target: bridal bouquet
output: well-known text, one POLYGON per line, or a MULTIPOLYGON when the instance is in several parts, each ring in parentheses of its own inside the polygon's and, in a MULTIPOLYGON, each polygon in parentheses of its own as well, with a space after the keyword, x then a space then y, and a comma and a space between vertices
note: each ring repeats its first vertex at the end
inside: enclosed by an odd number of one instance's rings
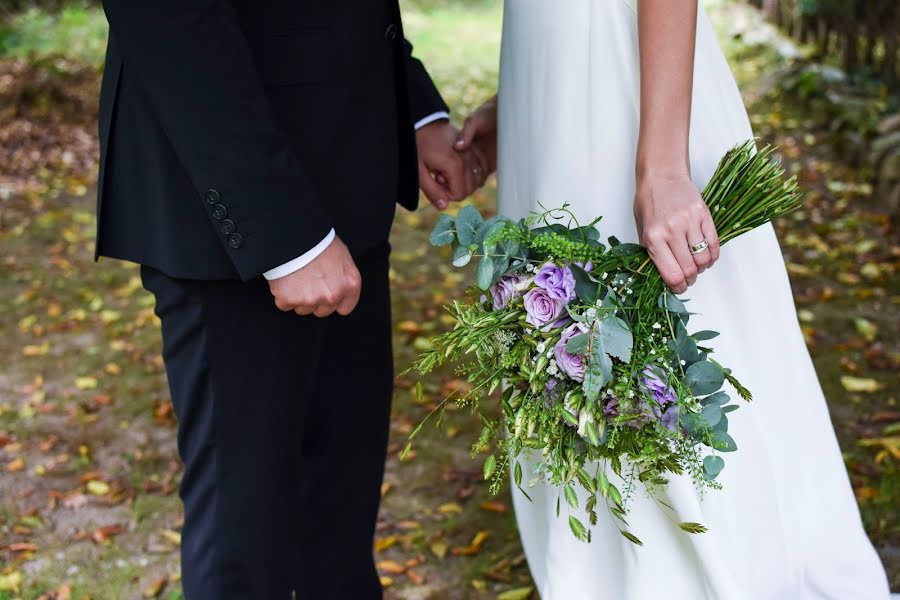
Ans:
MULTIPOLYGON (((566 205, 516 222, 500 216, 484 220, 476 208, 467 205, 454 217, 442 214, 430 238, 435 246, 452 246, 454 266, 461 267, 478 259, 475 277, 478 289, 469 301, 456 300, 447 308, 456 320, 456 328, 433 339, 433 349, 421 356, 413 367, 423 376, 447 361, 455 361, 472 388, 458 397, 445 399, 434 412, 441 413, 450 400, 479 412, 484 429, 472 448, 473 455, 487 454, 483 474, 497 494, 509 472, 522 492, 523 469, 518 458, 527 448, 537 452, 538 461, 530 475, 559 488, 557 515, 563 498, 570 507, 569 525, 576 538, 590 541, 589 524, 596 524, 598 505, 608 508, 625 538, 640 544, 626 522, 628 498, 637 479, 651 492, 666 484, 666 474, 689 474, 698 486, 717 488, 716 478, 725 465, 721 454, 738 449, 728 430, 728 415, 739 407, 722 388, 726 380, 744 401, 752 398, 727 367, 718 363, 708 342, 719 334, 713 331, 690 331, 687 303, 669 292, 643 246, 611 239, 602 244, 594 223, 580 227, 566 205)), ((799 206, 796 180, 787 178, 768 147, 758 152, 751 140, 727 152, 703 193, 723 244, 799 206)), ((706 531, 699 523, 678 523, 689 534, 706 531)), ((424 421, 410 434, 410 441, 420 431, 424 421)))

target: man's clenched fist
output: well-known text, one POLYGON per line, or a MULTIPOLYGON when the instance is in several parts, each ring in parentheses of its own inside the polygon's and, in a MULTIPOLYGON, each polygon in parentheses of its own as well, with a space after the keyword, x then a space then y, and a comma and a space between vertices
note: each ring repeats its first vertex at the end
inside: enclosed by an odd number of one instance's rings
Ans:
POLYGON ((313 314, 318 317, 325 317, 335 312, 345 316, 354 310, 359 300, 361 289, 361 276, 347 248, 339 238, 335 237, 329 246, 311 262, 299 270, 280 278, 268 282, 277 307, 283 311, 293 311, 301 315, 313 314))

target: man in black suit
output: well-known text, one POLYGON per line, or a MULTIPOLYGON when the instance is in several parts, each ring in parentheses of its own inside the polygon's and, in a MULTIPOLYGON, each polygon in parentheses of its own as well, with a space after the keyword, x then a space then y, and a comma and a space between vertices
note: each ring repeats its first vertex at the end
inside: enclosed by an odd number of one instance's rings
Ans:
POLYGON ((448 122, 446 105, 403 36, 397 0, 103 0, 111 30, 100 107, 101 169, 99 184, 97 254, 139 262, 145 286, 156 296, 170 387, 179 423, 178 442, 185 469, 180 490, 185 507, 182 547, 183 586, 187 600, 248 599, 365 599, 382 597, 371 551, 387 440, 393 375, 388 277, 388 236, 396 202, 415 209, 419 184, 439 209, 471 193, 485 178, 484 156, 453 151, 457 132, 448 122))

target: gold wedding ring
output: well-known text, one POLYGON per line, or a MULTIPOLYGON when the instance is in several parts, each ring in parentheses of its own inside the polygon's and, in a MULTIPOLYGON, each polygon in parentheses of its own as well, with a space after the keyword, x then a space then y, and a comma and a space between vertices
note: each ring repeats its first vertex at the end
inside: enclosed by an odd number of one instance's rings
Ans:
POLYGON ((704 238, 700 243, 690 246, 690 253, 693 255, 700 254, 708 248, 708 241, 704 238))

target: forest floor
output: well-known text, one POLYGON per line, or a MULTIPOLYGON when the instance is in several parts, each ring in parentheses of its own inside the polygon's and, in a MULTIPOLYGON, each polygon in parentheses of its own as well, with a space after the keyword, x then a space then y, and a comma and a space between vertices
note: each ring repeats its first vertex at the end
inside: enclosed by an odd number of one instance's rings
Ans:
MULTIPOLYGON (((96 161, 95 108, 106 23, 96 9, 72 8, 52 17, 36 11, 17 16, 0 36, 0 357, 0 599, 83 599, 180 598, 178 550, 182 515, 176 487, 182 470, 175 449, 175 423, 160 355, 159 323, 134 266, 108 260, 93 263, 94 203, 96 161)), ((808 190, 806 208, 777 224, 804 332, 824 387, 866 527, 886 564, 895 589, 900 589, 900 521, 895 510, 900 497, 900 422, 897 332, 900 292, 894 273, 900 252, 896 230, 880 206, 865 171, 836 156, 827 128, 781 80, 792 72, 791 50, 747 8, 720 0, 709 7, 746 98, 757 135, 782 147, 785 160, 808 190)), ((467 446, 481 426, 467 411, 452 412, 442 431, 426 429, 404 463, 397 458, 411 428, 446 394, 466 384, 447 369, 424 382, 424 397, 417 398, 411 376, 398 377, 392 424, 392 435, 375 551, 389 600, 495 598, 510 600, 535 598, 507 495, 491 497, 467 446)), ((495 2, 435 7, 408 6, 407 32, 459 117, 494 92, 502 16, 495 2)), ((437 214, 427 207, 415 213, 399 212, 393 234, 392 275, 396 364, 401 371, 429 344, 429 337, 449 325, 440 307, 463 292, 469 273, 453 269, 445 252, 431 249, 426 239, 437 214)), ((470 201, 487 210, 494 209, 494 183, 470 201)))

